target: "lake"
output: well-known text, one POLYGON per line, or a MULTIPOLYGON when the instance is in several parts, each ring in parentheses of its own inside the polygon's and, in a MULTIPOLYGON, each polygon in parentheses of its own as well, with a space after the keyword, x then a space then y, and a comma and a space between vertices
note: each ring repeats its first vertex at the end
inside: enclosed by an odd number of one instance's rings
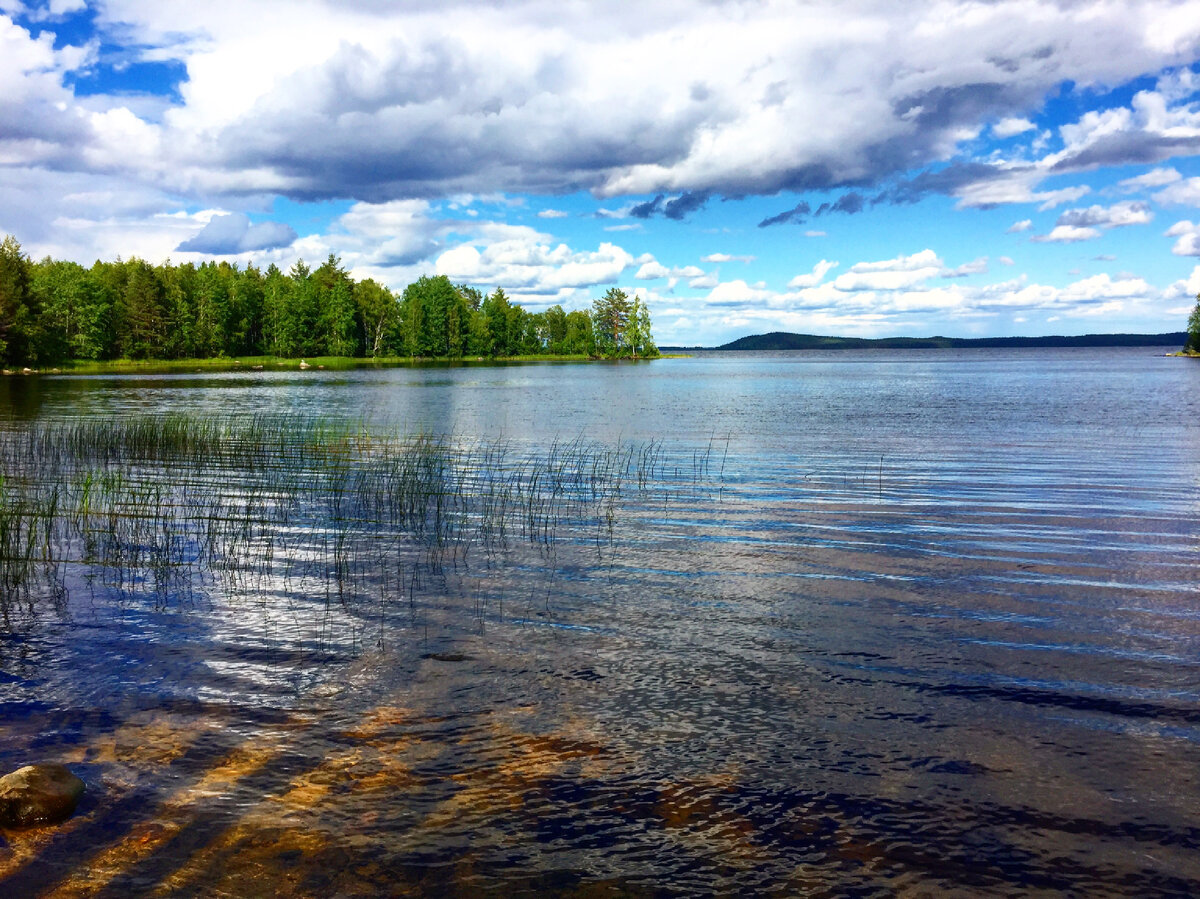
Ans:
POLYGON ((0 893, 71 895, 1086 895, 1193 896, 1200 888, 1200 365, 1144 348, 703 353, 639 364, 552 364, 153 375, 8 377, 0 381, 0 545, 8 547, 0 622, 0 768, 61 760, 89 784, 77 815, 59 827, 0 832, 0 893))

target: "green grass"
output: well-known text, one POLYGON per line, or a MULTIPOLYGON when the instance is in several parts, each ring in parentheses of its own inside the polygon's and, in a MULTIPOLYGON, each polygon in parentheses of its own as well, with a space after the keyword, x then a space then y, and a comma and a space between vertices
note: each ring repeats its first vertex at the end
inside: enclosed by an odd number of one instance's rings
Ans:
MULTIPOLYGON (((300 367, 301 359, 270 356, 239 356, 196 359, 164 360, 149 359, 139 360, 124 359, 105 361, 75 360, 40 371, 79 374, 127 373, 164 373, 198 371, 294 370, 300 367)), ((583 354, 565 355, 532 354, 504 357, 480 357, 470 356, 452 359, 397 356, 373 358, 313 356, 302 358, 311 369, 345 370, 365 368, 447 365, 481 365, 538 362, 575 363, 598 360, 583 354)))

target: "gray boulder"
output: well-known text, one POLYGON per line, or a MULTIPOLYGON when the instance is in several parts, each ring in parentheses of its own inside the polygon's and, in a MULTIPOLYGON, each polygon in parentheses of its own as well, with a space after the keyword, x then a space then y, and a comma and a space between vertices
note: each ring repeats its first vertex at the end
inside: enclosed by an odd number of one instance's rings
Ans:
POLYGON ((0 778, 0 826, 19 827, 59 822, 71 815, 85 789, 85 784, 64 766, 57 764, 37 764, 23 767, 0 778))

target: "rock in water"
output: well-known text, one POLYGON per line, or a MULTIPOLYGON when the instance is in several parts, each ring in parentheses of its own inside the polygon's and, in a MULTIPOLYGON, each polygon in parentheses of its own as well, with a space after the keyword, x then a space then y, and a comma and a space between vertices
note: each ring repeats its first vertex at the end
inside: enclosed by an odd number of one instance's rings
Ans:
POLYGON ((64 766, 57 764, 37 764, 23 767, 0 778, 0 826, 26 826, 58 822, 70 816, 85 788, 85 784, 64 766))

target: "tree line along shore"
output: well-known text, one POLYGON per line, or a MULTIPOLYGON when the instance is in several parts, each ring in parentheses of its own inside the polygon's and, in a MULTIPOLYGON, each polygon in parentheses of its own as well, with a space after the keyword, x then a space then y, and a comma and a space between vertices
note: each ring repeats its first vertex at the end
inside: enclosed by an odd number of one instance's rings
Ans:
POLYGON ((6 368, 47 367, 76 361, 169 360, 251 357, 423 358, 433 359, 537 357, 644 358, 658 356, 648 310, 640 299, 614 286, 585 310, 566 311, 558 304, 536 313, 510 301, 501 287, 486 295, 475 287, 453 284, 447 276, 421 277, 398 295, 371 279, 355 280, 333 254, 315 270, 298 260, 286 274, 273 264, 266 269, 215 262, 153 265, 139 258, 95 263, 90 267, 49 257, 32 261, 11 235, 0 242, 0 361, 6 368))

